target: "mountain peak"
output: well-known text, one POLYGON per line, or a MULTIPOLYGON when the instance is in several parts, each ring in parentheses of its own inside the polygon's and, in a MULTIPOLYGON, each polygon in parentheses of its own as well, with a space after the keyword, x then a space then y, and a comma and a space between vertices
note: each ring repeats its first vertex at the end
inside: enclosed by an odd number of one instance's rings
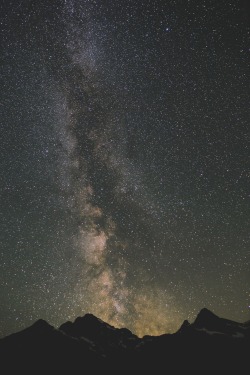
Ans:
POLYGON ((90 313, 85 314, 83 317, 78 317, 76 320, 76 321, 82 319, 80 320, 84 319, 86 321, 94 323, 97 323, 108 324, 106 323, 99 318, 94 315, 90 313))
POLYGON ((193 324, 195 328, 208 328, 217 327, 219 323, 221 320, 221 318, 220 318, 212 312, 206 308, 203 308, 198 314, 193 324))
MULTIPOLYGON (((151 364, 162 367, 166 366, 166 353, 168 353, 168 366, 182 374, 186 369, 193 373, 200 373, 200 362, 194 359, 201 358, 202 362, 211 363, 210 373, 215 373, 219 365, 224 369, 226 364, 228 373, 233 364, 238 371, 239 364, 247 365, 249 341, 249 326, 244 323, 239 323, 219 317, 204 307, 198 314, 195 322, 190 324, 186 319, 176 334, 165 334, 158 336, 146 336, 139 338, 125 328, 115 328, 92 314, 87 314, 82 317, 78 317, 74 322, 66 322, 58 330, 41 318, 31 326, 22 331, 0 340, 0 356, 5 360, 8 366, 22 363, 24 368, 33 368, 27 373, 32 373, 37 364, 44 365, 44 373, 50 372, 51 366, 56 369, 54 373, 64 373, 66 368, 68 373, 78 373, 90 366, 95 368, 94 373, 107 372, 116 373, 121 363, 127 367, 125 372, 129 372, 135 363, 142 368, 142 372, 147 372, 151 364), (13 358, 21 359, 13 361, 13 358)), ((11 371, 12 374, 19 371, 11 371)))
POLYGON ((37 320, 31 327, 28 328, 36 331, 47 331, 55 328, 52 326, 46 321, 42 319, 37 320))
POLYGON ((203 318, 207 319, 216 318, 214 317, 218 318, 218 316, 216 315, 208 309, 206 308, 202 308, 198 314, 196 319, 199 318, 199 319, 203 318))
POLYGON ((89 330, 90 328, 95 330, 99 330, 100 328, 105 326, 105 327, 113 329, 114 327, 110 325, 94 315, 90 313, 86 313, 83 317, 77 317, 74 322, 73 324, 76 328, 81 329, 85 329, 89 330))
POLYGON ((33 327, 44 327, 49 325, 49 323, 48 323, 43 319, 38 319, 33 325, 33 327))
POLYGON ((77 317, 73 323, 69 321, 63 324, 58 329, 72 336, 77 337, 89 337, 89 335, 95 334, 101 330, 105 329, 106 328, 110 328, 112 329, 113 327, 98 318, 94 315, 90 313, 88 313, 81 317, 77 317))
POLYGON ((191 325, 190 324, 188 320, 184 320, 181 326, 177 332, 178 333, 182 333, 187 331, 191 325))

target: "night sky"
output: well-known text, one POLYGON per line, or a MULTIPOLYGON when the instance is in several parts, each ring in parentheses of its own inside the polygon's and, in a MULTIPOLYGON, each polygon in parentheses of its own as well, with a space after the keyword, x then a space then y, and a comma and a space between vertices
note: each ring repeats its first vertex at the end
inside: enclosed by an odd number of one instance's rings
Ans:
POLYGON ((139 336, 175 332, 185 319, 193 320, 202 307, 206 307, 221 317, 243 322, 250 319, 250 242, 249 99, 250 12, 246 1, 234 0, 140 0, 1 0, 1 31, 0 176, 0 335, 4 336, 22 329, 41 318, 56 326, 89 312, 117 327, 127 327, 139 336))

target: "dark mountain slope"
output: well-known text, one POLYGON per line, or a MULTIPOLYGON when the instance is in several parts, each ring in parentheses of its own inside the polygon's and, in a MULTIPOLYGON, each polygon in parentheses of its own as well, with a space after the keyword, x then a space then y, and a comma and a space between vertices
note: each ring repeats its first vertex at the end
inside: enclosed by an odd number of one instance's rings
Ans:
POLYGON ((0 364, 8 369, 3 374, 31 373, 56 374, 98 374, 105 371, 113 374, 122 373, 134 373, 151 372, 157 374, 192 372, 196 374, 243 373, 244 367, 249 365, 250 333, 250 322, 239 323, 219 317, 207 309, 202 309, 193 323, 185 321, 175 334, 166 334, 159 336, 146 336, 140 339, 125 328, 119 329, 107 324, 90 313, 78 318, 73 322, 66 322, 56 329, 43 320, 39 320, 29 328, 6 337, 0 340, 0 364))
POLYGON ((70 322, 67 322, 61 325, 59 329, 69 336, 77 338, 85 338, 94 342, 107 354, 114 354, 114 350, 117 354, 119 352, 123 352, 136 347, 140 340, 136 335, 132 334, 132 332, 125 328, 118 329, 104 322, 100 319, 91 314, 87 314, 83 317, 78 317, 74 323, 70 322))

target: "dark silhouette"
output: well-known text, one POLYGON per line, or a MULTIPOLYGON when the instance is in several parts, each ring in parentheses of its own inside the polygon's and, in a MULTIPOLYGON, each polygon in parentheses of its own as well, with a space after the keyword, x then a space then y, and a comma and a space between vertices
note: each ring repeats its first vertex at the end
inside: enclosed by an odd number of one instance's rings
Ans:
POLYGON ((202 374, 233 373, 237 374, 244 373, 244 367, 248 368, 250 343, 250 322, 240 323, 221 318, 204 308, 200 312, 192 325, 186 320, 176 333, 157 336, 146 336, 139 338, 125 328, 118 329, 104 322, 91 314, 76 318, 75 323, 67 322, 56 329, 43 320, 39 320, 31 326, 24 330, 6 337, 0 340, 0 358, 1 368, 5 369, 4 374, 30 373, 59 374, 65 373, 72 374, 95 374, 106 371, 110 373, 136 373, 170 374, 193 373, 202 374))

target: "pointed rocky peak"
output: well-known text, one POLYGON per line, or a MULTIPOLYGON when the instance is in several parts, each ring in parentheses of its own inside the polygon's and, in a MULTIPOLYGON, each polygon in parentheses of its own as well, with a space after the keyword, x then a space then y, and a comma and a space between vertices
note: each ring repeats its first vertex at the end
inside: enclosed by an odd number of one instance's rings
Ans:
POLYGON ((226 335, 227 337, 231 336, 232 337, 244 337, 248 334, 248 330, 244 323, 239 323, 234 321, 219 317, 207 309, 203 308, 197 316, 197 317, 192 326, 195 330, 207 331, 207 333, 213 334, 217 333, 226 335))
POLYGON ((188 320, 184 320, 184 321, 181 326, 177 332, 178 333, 183 333, 187 331, 191 326, 191 325, 188 320))
POLYGON ((82 317, 78 317, 73 324, 75 327, 75 329, 86 333, 87 332, 98 332, 101 330, 111 330, 115 329, 114 327, 105 322, 95 316, 95 315, 88 313, 82 317))
POLYGON ((92 342, 96 345, 101 348, 106 348, 106 350, 114 350, 111 348, 115 347, 119 348, 123 350, 126 346, 133 346, 137 343, 138 337, 126 328, 117 328, 103 321, 92 314, 88 313, 81 317, 77 317, 73 323, 68 321, 60 326, 59 330, 72 337, 88 340, 92 342))
POLYGON ((217 315, 213 313, 213 312, 206 308, 202 308, 198 314, 197 317, 200 316, 198 317, 203 317, 208 318, 206 317, 210 318, 213 317, 217 317, 217 315))
POLYGON ((194 327, 197 328, 202 328, 206 327, 210 328, 213 327, 214 323, 217 327, 218 321, 220 321, 220 318, 212 312, 206 308, 203 308, 198 314, 193 324, 194 327))
POLYGON ((37 328, 43 328, 41 329, 48 327, 48 326, 51 327, 49 323, 48 323, 44 320, 42 319, 40 319, 36 321, 32 326, 32 327, 37 328))
POLYGON ((49 323, 42 319, 39 319, 34 323, 30 326, 22 330, 5 337, 4 340, 11 341, 15 340, 19 343, 19 340, 32 340, 38 338, 40 339, 49 336, 53 335, 56 331, 54 327, 49 324, 49 323))
POLYGON ((98 321, 103 323, 103 321, 99 318, 98 318, 94 315, 90 313, 86 313, 83 317, 85 319, 94 321, 98 321))
POLYGON ((58 329, 69 335, 75 337, 83 337, 87 338, 92 337, 98 334, 102 331, 111 330, 115 329, 115 328, 111 326, 95 316, 95 315, 88 313, 81 317, 77 317, 73 323, 69 321, 63 324, 58 329))
POLYGON ((190 325, 189 321, 188 320, 184 320, 183 324, 182 324, 181 328, 184 328, 182 329, 189 327, 190 325))
POLYGON ((109 324, 103 321, 99 318, 98 318, 94 315, 90 313, 88 313, 81 317, 76 318, 75 323, 76 324, 82 324, 84 321, 84 324, 99 325, 105 325, 111 327, 109 324))
POLYGON ((71 332, 71 331, 73 324, 71 321, 68 321, 64 323, 58 328, 61 332, 62 331, 67 334, 70 334, 71 332))
POLYGON ((44 333, 55 330, 54 329, 54 327, 52 326, 46 321, 42 319, 39 319, 31 326, 27 328, 27 330, 35 332, 40 332, 44 333))

